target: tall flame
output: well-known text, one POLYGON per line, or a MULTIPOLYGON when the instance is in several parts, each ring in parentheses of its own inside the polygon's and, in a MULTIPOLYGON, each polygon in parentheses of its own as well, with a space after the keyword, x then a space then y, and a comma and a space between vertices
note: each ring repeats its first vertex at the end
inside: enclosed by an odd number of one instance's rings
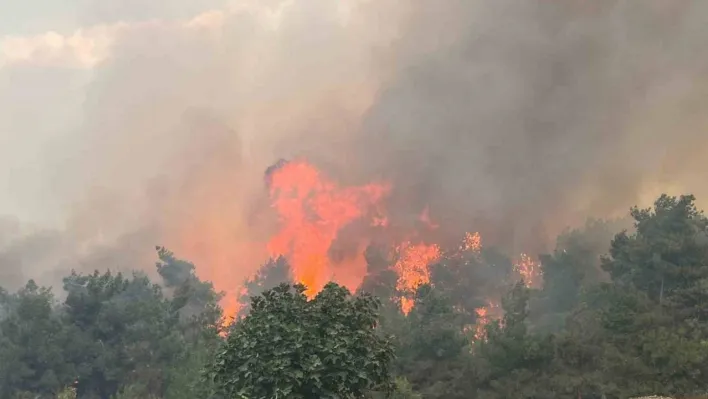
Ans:
POLYGON ((334 274, 329 253, 331 247, 341 229, 354 221, 365 217, 388 192, 388 186, 381 184, 372 184, 356 187, 340 187, 323 175, 314 166, 302 161, 285 163, 270 176, 270 193, 272 204, 279 216, 281 224, 280 231, 268 242, 268 250, 271 256, 285 256, 290 263, 294 278, 308 287, 306 292, 310 297, 317 293, 334 274))
POLYGON ((414 301, 405 295, 413 295, 419 286, 430 282, 429 265, 439 260, 441 255, 440 247, 437 245, 428 245, 423 243, 413 244, 409 241, 405 241, 397 247, 398 258, 394 266, 394 270, 398 273, 397 290, 404 295, 401 298, 401 307, 404 314, 408 314, 414 305, 414 301))
MULTIPOLYGON (((306 294, 312 298, 329 281, 333 280, 353 290, 358 288, 366 274, 367 265, 364 253, 371 240, 371 233, 383 231, 395 256, 395 262, 390 267, 397 273, 396 289, 402 312, 407 315, 415 305, 415 294, 419 286, 432 282, 429 267, 441 259, 443 251, 438 244, 430 242, 429 235, 423 240, 416 231, 400 231, 400 225, 392 226, 384 207, 384 201, 390 192, 389 184, 375 183, 358 186, 341 186, 306 161, 280 161, 266 172, 271 205, 278 217, 278 230, 267 242, 267 254, 272 257, 283 256, 288 260, 294 280, 307 286, 306 294), (357 232, 352 241, 349 237, 348 230, 357 232), (340 251, 343 241, 346 250, 343 256, 340 251)), ((540 267, 527 255, 523 253, 515 264, 515 270, 531 287, 540 284, 540 267)), ((464 257, 467 253, 478 258, 481 254, 482 244, 480 234, 467 232, 451 256, 464 257)), ((487 323, 497 317, 499 309, 494 300, 489 300, 489 306, 476 309, 478 323, 471 327, 479 340, 487 323)), ((425 207, 417 218, 428 235, 441 227, 431 219, 429 208, 425 207)), ((224 299, 225 310, 231 314, 233 309, 238 309, 237 299, 231 295, 224 299)))

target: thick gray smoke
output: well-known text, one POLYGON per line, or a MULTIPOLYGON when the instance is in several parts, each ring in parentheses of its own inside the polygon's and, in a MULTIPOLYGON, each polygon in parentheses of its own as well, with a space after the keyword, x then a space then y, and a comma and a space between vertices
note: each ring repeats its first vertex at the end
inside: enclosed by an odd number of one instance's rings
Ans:
POLYGON ((75 20, 84 29, 0 35, 0 137, 8 143, 0 151, 1 213, 17 214, 21 221, 0 229, 2 285, 15 284, 25 278, 61 275, 66 268, 149 268, 154 244, 162 244, 197 263, 201 273, 226 288, 251 274, 262 258, 268 228, 253 214, 263 200, 263 171, 279 158, 306 157, 347 183, 387 179, 394 188, 391 206, 400 220, 418 213, 428 204, 435 220, 453 233, 480 228, 486 240, 525 250, 543 249, 562 228, 581 223, 586 216, 618 216, 636 203, 645 204, 662 191, 708 194, 702 183, 708 161, 707 115, 708 5, 705 1, 469 0, 402 1, 330 0, 211 1, 202 11, 185 1, 145 10, 142 2, 115 1, 98 8, 81 8, 75 18, 62 17, 58 30, 75 20), (21 226, 26 218, 35 225, 28 234, 21 226))
POLYGON ((708 59, 700 49, 708 47, 708 6, 707 2, 623 1, 462 1, 420 2, 407 26, 406 34, 396 45, 390 56, 398 61, 396 72, 386 81, 366 116, 358 150, 369 172, 378 171, 394 180, 402 200, 419 208, 430 203, 433 214, 451 224, 484 221, 483 227, 521 247, 546 244, 564 225, 577 223, 590 214, 601 216, 626 213, 627 207, 661 191, 680 189, 703 193, 708 145, 706 107, 708 59))

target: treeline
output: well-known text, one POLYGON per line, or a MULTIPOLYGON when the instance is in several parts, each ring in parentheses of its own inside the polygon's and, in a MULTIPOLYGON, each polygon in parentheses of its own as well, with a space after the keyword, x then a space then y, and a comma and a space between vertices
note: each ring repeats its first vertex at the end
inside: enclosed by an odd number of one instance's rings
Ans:
POLYGON ((282 259, 270 261, 246 287, 253 299, 239 319, 224 329, 218 292, 194 275, 194 266, 159 248, 159 286, 140 274, 129 276, 108 273, 72 274, 64 280, 65 299, 59 302, 50 290, 30 282, 16 293, 0 292, 0 398, 54 398, 63 391, 82 398, 214 398, 350 398, 541 399, 554 398, 617 399, 658 394, 676 397, 700 396, 708 391, 708 219, 696 209, 693 196, 661 196, 650 209, 632 208, 633 229, 614 235, 615 226, 599 220, 559 236, 555 251, 541 256, 544 285, 528 289, 508 257, 493 248, 446 254, 439 263, 430 266, 431 282, 412 294, 416 304, 408 315, 402 315, 390 255, 374 247, 367 249, 368 275, 355 295, 332 283, 312 300, 306 299, 302 286, 289 284, 288 264, 282 259), (500 309, 490 308, 490 300, 502 296, 500 309))
POLYGON ((96 272, 90 275, 71 274, 64 279, 65 300, 58 302, 50 288, 38 287, 32 280, 16 293, 0 292, 0 398, 54 398, 57 393, 67 389, 74 389, 80 398, 175 398, 192 399, 200 397, 199 370, 209 362, 213 352, 221 343, 219 332, 222 312, 218 304, 220 298, 211 285, 196 279, 193 265, 175 258, 172 253, 160 247, 157 268, 162 280, 160 285, 154 284, 144 275, 137 273, 131 276, 96 272))

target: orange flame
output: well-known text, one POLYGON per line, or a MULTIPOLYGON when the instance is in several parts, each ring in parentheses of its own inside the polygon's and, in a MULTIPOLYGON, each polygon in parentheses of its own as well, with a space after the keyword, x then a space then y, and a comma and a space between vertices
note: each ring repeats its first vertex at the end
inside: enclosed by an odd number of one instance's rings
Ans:
MULTIPOLYGON (((273 256, 283 255, 290 261, 294 278, 308 287, 306 294, 313 297, 334 274, 328 253, 340 230, 347 225, 366 216, 369 212, 389 191, 388 186, 380 184, 370 184, 358 187, 340 187, 325 177, 316 168, 305 162, 300 161, 287 163, 274 172, 270 178, 270 192, 272 203, 280 218, 281 229, 268 243, 269 253, 273 256)), ((360 281, 354 284, 354 290, 360 281)))
POLYGON ((467 252, 469 251, 475 253, 480 253, 482 247, 481 242, 481 237, 478 232, 472 233, 467 232, 460 247, 460 252, 467 252))
POLYGON ((480 307, 475 310, 477 315, 477 323, 475 327, 475 331, 474 335, 475 339, 479 340, 483 340, 486 334, 485 329, 489 322, 490 321, 488 317, 489 309, 486 307, 480 307))
MULTIPOLYGON (((249 249, 258 258, 284 256, 289 263, 294 280, 307 286, 306 294, 312 298, 331 279, 356 291, 365 276, 367 267, 364 252, 371 239, 366 233, 390 228, 390 221, 384 209, 384 200, 390 192, 390 186, 381 182, 357 186, 343 186, 334 182, 306 161, 281 162, 267 173, 271 205, 279 219, 279 230, 266 242, 244 242, 238 248, 239 253, 249 249), (348 243, 350 251, 347 256, 333 256, 337 251, 344 229, 355 224, 363 229, 354 243, 348 243)), ((391 267, 398 275, 396 287, 402 312, 408 314, 415 305, 414 294, 420 285, 430 283, 430 265, 440 260, 442 251, 439 245, 421 241, 415 232, 397 230, 400 225, 386 231, 386 237, 403 235, 409 238, 392 247, 397 259, 391 267)), ((224 232, 217 251, 200 251, 208 255, 203 264, 215 265, 210 277, 220 289, 228 288, 222 303, 226 317, 238 314, 243 287, 233 285, 227 258, 221 259, 223 248, 230 248, 228 229, 223 228, 224 232)), ((514 268, 529 286, 537 286, 541 281, 540 266, 523 253, 514 268)), ((465 254, 479 255, 482 248, 481 234, 467 232, 453 255, 461 258, 465 254)), ((474 335, 481 334, 494 308, 490 306, 477 309, 478 319, 474 335)), ((427 235, 441 226, 430 219, 430 211, 427 206, 418 217, 427 235)), ((214 211, 215 217, 209 220, 210 225, 220 226, 219 212, 214 211)))
POLYGON ((428 245, 423 243, 413 244, 409 241, 405 241, 397 247, 396 251, 398 255, 394 268, 398 275, 397 287, 398 291, 404 294, 401 298, 401 308, 404 314, 408 314, 414 305, 414 301, 405 296, 414 293, 419 286, 430 282, 430 278, 428 266, 440 259, 441 253, 439 245, 428 245))
POLYGON ((474 338, 477 340, 486 340, 486 327, 491 321, 499 319, 501 316, 501 308, 499 303, 489 300, 487 306, 475 309, 477 316, 477 320, 476 324, 474 328, 474 338))
POLYGON ((536 288, 540 287, 542 278, 540 264, 534 261, 531 257, 524 253, 522 253, 514 266, 514 270, 523 278, 526 286, 530 288, 536 288))

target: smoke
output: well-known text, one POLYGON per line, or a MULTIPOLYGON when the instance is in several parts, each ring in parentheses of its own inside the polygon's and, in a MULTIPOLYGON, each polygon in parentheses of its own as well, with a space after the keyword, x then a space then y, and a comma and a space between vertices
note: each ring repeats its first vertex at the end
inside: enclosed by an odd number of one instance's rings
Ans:
POLYGON ((705 34, 708 6, 702 2, 620 1, 609 2, 486 1, 425 2, 416 9, 403 38, 397 43, 399 66, 392 79, 386 81, 365 119, 360 151, 370 169, 393 179, 403 202, 415 197, 415 206, 431 205, 431 213, 445 224, 469 224, 476 219, 500 239, 507 235, 510 244, 521 248, 545 244, 566 225, 580 222, 589 214, 612 216, 625 213, 629 205, 643 202, 664 190, 703 191, 700 181, 706 164, 699 154, 706 152, 706 116, 701 110, 708 87, 704 76, 708 59, 698 49, 708 43, 705 34))
POLYGON ((429 204, 431 217, 455 235, 470 229, 481 229, 486 241, 530 251, 544 249, 564 227, 581 223, 587 216, 614 217, 664 191, 703 193, 707 88, 708 3, 701 1, 588 1, 494 0, 392 1, 273 0, 229 3, 213 1, 197 10, 189 1, 147 9, 139 2, 102 2, 102 7, 81 9, 76 20, 86 24, 81 29, 0 37, 0 137, 10 144, 0 149, 1 210, 40 226, 27 233, 10 229, 0 257, 3 283, 42 275, 50 282, 68 268, 150 268, 154 244, 163 245, 197 264, 199 273, 224 289, 250 275, 264 259, 264 245, 270 233, 263 177, 265 169, 280 158, 306 157, 342 181, 361 183, 373 180, 389 180, 394 188, 390 207, 401 224, 429 204))

